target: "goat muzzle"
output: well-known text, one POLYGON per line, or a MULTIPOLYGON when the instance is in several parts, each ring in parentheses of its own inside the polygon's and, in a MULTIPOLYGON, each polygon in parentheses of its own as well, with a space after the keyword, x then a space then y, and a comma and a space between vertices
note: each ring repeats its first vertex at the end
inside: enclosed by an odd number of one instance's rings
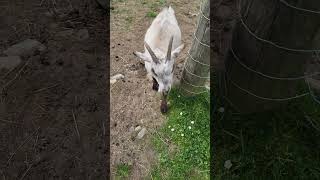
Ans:
POLYGON ((162 97, 160 109, 162 113, 167 113, 168 112, 168 108, 167 99, 168 92, 162 92, 162 97))

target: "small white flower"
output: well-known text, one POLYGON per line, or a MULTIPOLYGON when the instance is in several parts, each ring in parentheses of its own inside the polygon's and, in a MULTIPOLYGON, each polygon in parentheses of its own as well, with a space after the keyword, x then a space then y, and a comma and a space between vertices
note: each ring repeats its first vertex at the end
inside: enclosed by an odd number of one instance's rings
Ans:
POLYGON ((168 127, 169 128, 171 128, 170 124, 168 127))
POLYGON ((174 128, 172 128, 171 130, 173 133, 174 129, 174 128))
POLYGON ((180 116, 183 115, 183 112, 180 112, 180 116))
POLYGON ((194 121, 191 121, 191 124, 194 124, 194 121))
POLYGON ((178 95, 178 98, 180 98, 180 95, 178 95))
POLYGON ((191 126, 188 126, 188 129, 191 129, 191 126))
POLYGON ((181 136, 183 137, 184 135, 182 132, 181 136))

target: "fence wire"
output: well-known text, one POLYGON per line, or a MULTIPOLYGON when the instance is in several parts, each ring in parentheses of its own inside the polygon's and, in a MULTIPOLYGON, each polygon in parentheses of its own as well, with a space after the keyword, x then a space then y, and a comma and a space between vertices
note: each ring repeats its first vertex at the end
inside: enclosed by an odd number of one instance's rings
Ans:
MULTIPOLYGON (((318 104, 320 105, 320 99, 314 93, 312 89, 308 78, 312 78, 312 77, 320 75, 319 71, 308 74, 303 75, 296 77, 279 77, 271 76, 255 70, 251 68, 241 61, 239 57, 235 52, 232 45, 229 50, 234 58, 242 67, 248 71, 252 72, 263 77, 275 80, 289 81, 300 80, 305 80, 306 85, 307 89, 307 92, 302 93, 295 96, 282 98, 274 98, 264 97, 256 94, 251 91, 241 87, 241 86, 230 79, 229 77, 228 80, 232 85, 236 87, 240 90, 252 96, 262 100, 273 101, 287 101, 304 97, 309 96, 318 104)), ((303 53, 310 53, 314 54, 315 61, 320 68, 320 59, 319 55, 320 53, 320 49, 296 49, 283 46, 279 45, 276 43, 265 39, 258 36, 253 32, 250 29, 244 21, 241 14, 241 0, 239 0, 238 11, 240 23, 246 30, 252 36, 259 41, 273 46, 279 49, 287 51, 303 53)), ((284 0, 278 0, 282 3, 288 7, 297 10, 304 12, 312 13, 316 14, 320 14, 320 11, 315 11, 296 7, 290 4, 284 0)), ((239 111, 239 108, 235 107, 235 106, 230 99, 223 95, 223 98, 232 106, 239 111)), ((227 71, 222 74, 226 77, 228 76, 227 71)), ((222 79, 225 86, 227 79, 222 79)), ((221 83, 219 87, 222 87, 221 83)), ((226 86, 225 89, 226 92, 226 86)))

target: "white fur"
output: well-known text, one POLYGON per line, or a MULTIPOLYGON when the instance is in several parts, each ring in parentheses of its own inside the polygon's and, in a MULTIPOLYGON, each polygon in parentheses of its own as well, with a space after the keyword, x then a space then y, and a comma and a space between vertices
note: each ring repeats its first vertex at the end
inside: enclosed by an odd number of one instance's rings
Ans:
POLYGON ((158 92, 169 91, 171 87, 173 80, 173 76, 172 69, 176 58, 183 48, 185 46, 181 42, 181 32, 180 28, 176 19, 174 10, 171 7, 171 6, 162 10, 153 21, 151 25, 148 29, 145 35, 144 41, 149 45, 157 57, 161 62, 160 64, 155 64, 152 60, 151 56, 145 46, 144 49, 144 53, 135 52, 136 56, 145 61, 145 67, 148 73, 149 79, 152 75, 158 82, 159 86, 158 92), (173 35, 173 42, 171 54, 171 60, 165 64, 168 47, 169 41, 173 35), (160 76, 156 77, 151 71, 152 68, 160 76))

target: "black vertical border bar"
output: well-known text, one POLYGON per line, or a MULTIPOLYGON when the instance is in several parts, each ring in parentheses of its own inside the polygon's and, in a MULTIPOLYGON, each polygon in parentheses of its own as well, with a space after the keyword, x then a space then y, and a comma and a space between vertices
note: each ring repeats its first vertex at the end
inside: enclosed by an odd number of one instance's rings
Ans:
POLYGON ((106 7, 107 15, 105 20, 106 22, 106 34, 105 36, 107 40, 106 43, 107 43, 106 47, 106 62, 107 60, 106 67, 106 92, 106 99, 107 103, 106 112, 106 118, 105 133, 106 131, 105 138, 105 143, 106 155, 105 164, 106 172, 106 176, 108 180, 110 179, 110 133, 110 87, 110 5, 111 1, 107 0, 106 7))
POLYGON ((215 102, 214 93, 213 93, 215 88, 213 88, 214 86, 214 76, 213 67, 212 67, 214 59, 213 58, 213 48, 212 50, 213 44, 213 25, 212 20, 214 8, 213 9, 214 1, 216 0, 209 0, 210 5, 210 179, 213 179, 214 175, 214 149, 213 145, 214 137, 214 114, 215 102))

